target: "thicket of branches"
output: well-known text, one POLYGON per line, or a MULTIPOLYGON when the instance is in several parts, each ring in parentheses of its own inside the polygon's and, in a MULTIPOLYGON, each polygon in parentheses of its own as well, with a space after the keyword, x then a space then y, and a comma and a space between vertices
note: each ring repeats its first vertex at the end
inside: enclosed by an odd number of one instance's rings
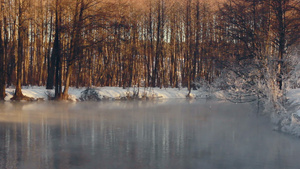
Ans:
POLYGON ((299 44, 299 22, 300 13, 298 0, 228 0, 220 3, 197 0, 65 0, 1 0, 0 21, 0 99, 5 98, 5 86, 16 85, 15 99, 23 99, 21 85, 45 85, 49 89, 55 88, 55 98, 60 99, 67 99, 69 86, 112 86, 129 87, 133 86, 154 87, 186 87, 190 90, 194 87, 193 82, 200 78, 210 82, 221 75, 224 69, 230 70, 250 83, 258 79, 263 79, 270 82, 265 84, 275 90, 284 88, 283 80, 290 70, 286 63, 290 52, 299 44))

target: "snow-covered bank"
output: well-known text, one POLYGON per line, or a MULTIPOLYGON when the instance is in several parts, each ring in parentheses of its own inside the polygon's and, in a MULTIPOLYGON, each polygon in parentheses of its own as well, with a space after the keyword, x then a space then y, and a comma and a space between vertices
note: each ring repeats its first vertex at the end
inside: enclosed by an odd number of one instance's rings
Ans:
POLYGON ((300 135, 300 89, 289 89, 287 95, 287 99, 288 99, 287 103, 285 103, 284 107, 283 107, 281 112, 275 113, 274 114, 272 117, 273 122, 277 123, 278 130, 283 132, 291 134, 299 137, 300 135))
MULTIPOLYGON (((185 99, 188 94, 187 88, 183 88, 179 89, 175 88, 161 88, 163 89, 157 88, 128 88, 124 89, 119 87, 96 87, 92 89, 94 89, 101 99, 106 99, 111 100, 120 99, 135 95, 140 98, 147 96, 148 98, 165 99, 185 99)), ((31 86, 33 87, 23 86, 22 91, 25 96, 31 97, 35 99, 48 100, 48 95, 54 95, 54 90, 48 90, 43 87, 31 86)), ((83 92, 87 88, 75 88, 71 87, 69 90, 69 99, 73 101, 79 101, 82 96, 83 92)), ((202 98, 207 96, 208 94, 203 91, 199 90, 193 90, 190 95, 190 97, 194 98, 198 97, 202 98)), ((6 91, 7 96, 6 96, 5 100, 8 101, 12 98, 15 88, 7 88, 6 91)))

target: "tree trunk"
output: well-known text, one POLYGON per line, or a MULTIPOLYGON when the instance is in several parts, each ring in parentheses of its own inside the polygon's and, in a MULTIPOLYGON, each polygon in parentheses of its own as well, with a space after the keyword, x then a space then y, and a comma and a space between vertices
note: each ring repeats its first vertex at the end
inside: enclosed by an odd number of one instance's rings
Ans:
MULTIPOLYGON (((61 27, 61 8, 59 4, 58 5, 58 0, 56 0, 56 8, 55 31, 55 37, 53 47, 53 51, 51 61, 53 65, 53 71, 51 68, 51 72, 52 70, 54 75, 54 69, 55 71, 55 99, 58 100, 62 99, 62 80, 61 53, 60 39, 61 27)), ((51 81, 50 82, 51 84, 51 81)), ((53 84, 53 81, 52 82, 53 84)))
MULTIPOLYGON (((48 75, 47 80, 46 89, 53 89, 54 83, 55 66, 56 59, 54 58, 56 57, 53 53, 55 52, 52 52, 51 60, 50 57, 51 49, 52 33, 52 14, 51 12, 50 25, 51 23, 50 27, 49 38, 47 55, 48 65, 47 64, 48 70, 48 75)), ((56 38, 56 33, 55 36, 56 38)), ((58 40, 57 38, 56 41, 58 40)))
POLYGON ((162 30, 161 29, 161 4, 160 0, 156 3, 158 3, 158 7, 157 11, 158 13, 157 20, 157 24, 156 47, 155 61, 154 65, 154 69, 152 75, 152 87, 160 86, 160 77, 158 75, 160 71, 160 66, 159 68, 160 63, 159 58, 160 58, 161 50, 161 45, 160 47, 161 42, 160 35, 162 30), (156 82, 157 80, 157 84, 156 82))
POLYGON ((82 51, 80 47, 81 33, 83 17, 83 12, 85 7, 84 4, 84 0, 81 0, 81 2, 77 1, 78 4, 76 6, 74 18, 74 23, 73 28, 74 32, 73 45, 71 41, 71 50, 70 57, 68 60, 67 67, 67 71, 65 83, 65 87, 63 92, 63 96, 62 99, 67 99, 68 97, 68 93, 70 82, 71 75, 73 71, 73 67, 78 56, 76 55, 81 55, 82 53, 82 51), (77 19, 78 12, 77 10, 79 3, 80 5, 78 20, 77 19))
POLYGON ((1 19, 0 22, 0 100, 4 100, 5 98, 5 82, 6 78, 5 71, 5 58, 3 45, 2 34, 2 25, 3 23, 1 19))
POLYGON ((17 53, 18 57, 17 64, 17 80, 15 93, 13 98, 11 99, 16 100, 21 100, 23 96, 21 89, 22 72, 23 56, 23 24, 22 26, 23 20, 23 15, 22 17, 23 12, 21 6, 21 1, 19 0, 19 7, 18 28, 18 44, 17 53))

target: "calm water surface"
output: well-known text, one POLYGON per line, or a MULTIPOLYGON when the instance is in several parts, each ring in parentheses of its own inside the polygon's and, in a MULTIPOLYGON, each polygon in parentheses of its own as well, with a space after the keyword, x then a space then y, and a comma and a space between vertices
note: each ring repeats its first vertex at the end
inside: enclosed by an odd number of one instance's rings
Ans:
POLYGON ((196 101, 192 103, 184 101, 174 100, 173 103, 145 102, 119 102, 97 103, 58 103, 54 102, 34 103, 0 103, 0 168, 4 169, 25 168, 23 169, 46 168, 65 169, 69 168, 114 169, 138 169, 142 168, 181 169, 196 168, 211 169, 296 169, 300 168, 300 139, 272 131, 272 127, 267 118, 259 116, 255 113, 255 106, 247 104, 235 104, 213 101, 196 101))

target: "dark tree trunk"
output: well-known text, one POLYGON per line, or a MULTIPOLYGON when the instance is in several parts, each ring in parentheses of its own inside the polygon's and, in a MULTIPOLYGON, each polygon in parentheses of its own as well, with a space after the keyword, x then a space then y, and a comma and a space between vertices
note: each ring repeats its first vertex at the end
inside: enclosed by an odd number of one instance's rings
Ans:
POLYGON ((285 22, 284 9, 283 10, 284 6, 282 5, 286 5, 285 2, 281 2, 284 0, 276 0, 278 5, 276 9, 275 7, 275 11, 277 9, 276 13, 278 22, 278 26, 279 44, 279 52, 278 61, 279 59, 278 66, 278 81, 279 89, 282 90, 283 80, 283 59, 284 59, 283 57, 285 53, 285 47, 286 47, 285 43, 286 39, 285 34, 285 26, 286 26, 284 22, 285 22))
POLYGON ((23 33, 24 35, 22 28, 23 30, 23 15, 22 17, 23 12, 21 7, 21 3, 20 0, 19 1, 19 7, 18 28, 18 44, 17 53, 18 57, 17 64, 17 77, 16 88, 14 96, 12 99, 15 100, 22 100, 23 95, 21 89, 22 72, 23 58, 23 33))
POLYGON ((160 63, 159 60, 161 52, 161 42, 160 35, 162 30, 161 29, 161 4, 160 0, 156 3, 158 3, 158 7, 157 11, 158 13, 157 20, 157 24, 156 47, 156 52, 155 56, 154 69, 152 75, 152 87, 160 86, 160 77, 159 79, 158 75, 160 71, 160 66, 159 68, 160 63), (156 82, 157 80, 157 84, 156 82))
POLYGON ((3 22, 1 20, 0 23, 0 100, 4 100, 5 98, 5 82, 6 78, 5 67, 5 61, 4 52, 2 36, 2 26, 3 22))
POLYGON ((71 49, 70 58, 68 59, 67 68, 67 72, 65 82, 65 87, 63 93, 63 99, 68 99, 68 92, 70 84, 71 76, 75 62, 78 57, 78 55, 81 55, 82 53, 82 48, 80 47, 81 35, 83 20, 83 14, 85 6, 84 1, 85 0, 81 0, 81 2, 78 1, 77 4, 74 19, 74 25, 73 29, 74 31, 73 44, 71 41, 71 49), (79 12, 77 10, 79 3, 80 5, 80 7, 79 12), (76 15, 79 13, 79 16, 76 15))
MULTIPOLYGON (((197 66, 197 60, 199 60, 199 52, 200 42, 200 38, 199 34, 201 33, 200 20, 200 4, 199 0, 198 0, 196 6, 196 38, 195 36, 196 42, 194 51, 193 66, 192 75, 192 79, 190 80, 195 81, 196 79, 196 78, 197 70, 196 72, 197 66)), ((193 85, 193 88, 196 89, 195 85, 193 85)))
MULTIPOLYGON (((51 49, 52 33, 52 15, 51 13, 50 25, 51 23, 50 27, 49 40, 49 45, 47 53, 47 57, 48 63, 47 65, 48 69, 48 75, 47 80, 46 89, 53 89, 54 85, 54 78, 55 70, 56 64, 55 66, 56 60, 56 56, 54 55, 54 51, 52 51, 52 56, 51 53, 51 49), (50 56, 51 54, 51 58, 50 60, 50 56)), ((56 35, 55 36, 56 38, 56 35)))
MULTIPOLYGON (((52 64, 55 65, 55 74, 55 99, 58 100, 62 99, 62 84, 61 86, 62 80, 61 81, 62 76, 61 59, 61 48, 60 43, 61 21, 61 17, 60 8, 58 2, 58 0, 56 0, 56 10, 55 29, 55 37, 54 41, 52 58, 54 61, 51 60, 52 64)), ((54 70, 53 71, 54 73, 54 70)))

